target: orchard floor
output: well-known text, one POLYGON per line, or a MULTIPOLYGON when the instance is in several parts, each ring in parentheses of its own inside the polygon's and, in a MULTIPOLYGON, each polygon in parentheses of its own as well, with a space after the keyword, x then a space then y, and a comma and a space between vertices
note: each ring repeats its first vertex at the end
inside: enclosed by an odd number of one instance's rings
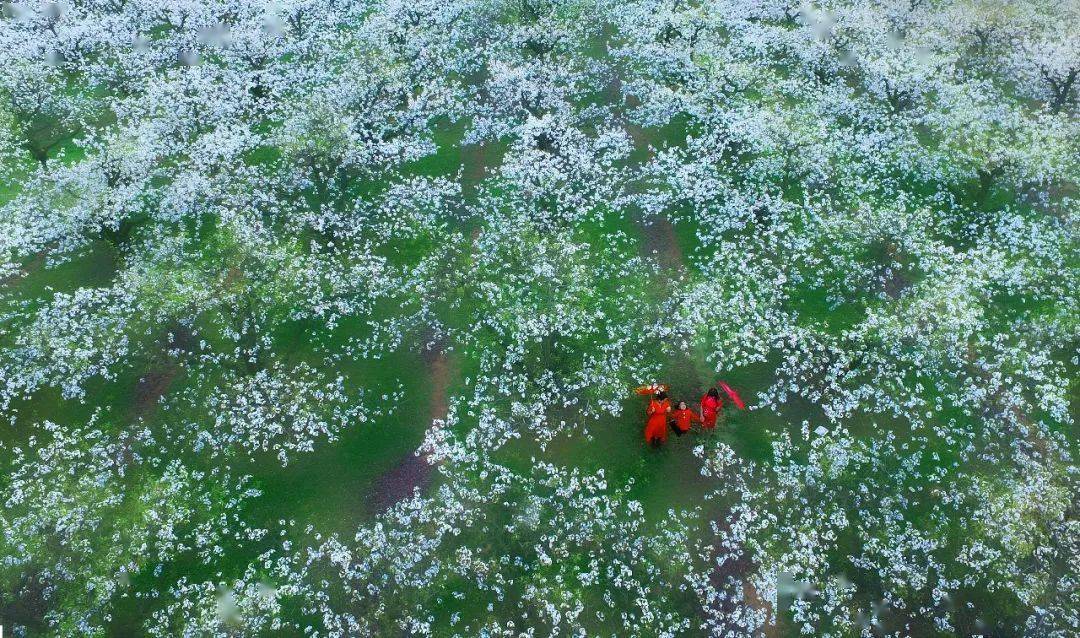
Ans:
MULTIPOLYGON (((356 530, 417 489, 431 491, 440 475, 415 454, 433 420, 444 418, 450 399, 464 393, 470 364, 468 352, 455 351, 452 344, 441 344, 429 352, 409 342, 378 360, 341 360, 339 372, 366 391, 377 407, 363 420, 343 429, 336 440, 318 442, 313 452, 293 455, 284 466, 273 453, 230 461, 235 473, 250 473, 262 494, 246 514, 250 525, 275 529, 283 520, 302 530, 309 526, 323 536, 336 534, 348 542, 356 530)), ((648 522, 660 522, 673 510, 687 510, 705 504, 705 495, 716 487, 701 476, 701 461, 692 450, 710 437, 728 444, 746 462, 769 458, 772 440, 783 431, 796 433, 805 419, 820 424, 820 409, 794 398, 778 414, 768 410, 738 411, 728 404, 724 422, 710 435, 697 429, 682 438, 672 435, 661 449, 651 449, 642 442, 645 400, 630 393, 629 389, 620 414, 582 423, 544 446, 527 436, 514 441, 499 452, 499 461, 521 471, 540 460, 589 472, 602 471, 611 486, 630 486, 629 495, 642 503, 648 522)), ((55 390, 41 391, 19 407, 17 420, 0 437, 6 444, 27 437, 27 424, 48 420, 61 424, 83 424, 100 405, 117 421, 167 427, 160 403, 190 381, 186 370, 168 357, 158 355, 111 381, 96 383, 88 403, 61 399, 55 390)), ((38 299, 84 287, 109 287, 123 264, 122 252, 107 240, 96 240, 81 256, 54 268, 39 258, 24 264, 24 274, 0 283, 0 292, 13 298, 38 299)), ((676 225, 666 218, 643 218, 632 213, 603 220, 599 233, 617 232, 636 237, 642 258, 654 260, 663 274, 654 292, 659 298, 669 293, 667 282, 692 272, 697 230, 683 220, 676 225)), ((460 179, 464 198, 470 199, 481 182, 498 168, 504 147, 461 144, 465 125, 452 125, 436 134, 440 151, 409 168, 416 174, 460 179)), ((685 400, 692 405, 717 378, 701 353, 687 353, 670 360, 657 379, 671 384, 673 400, 685 400)), ((310 334, 319 333, 326 353, 342 335, 327 335, 319 326, 298 327, 275 338, 275 354, 285 363, 307 362, 320 365, 310 334)), ((767 362, 725 373, 723 377, 753 406, 758 395, 775 381, 776 362, 767 362)), ((115 607, 112 635, 135 635, 154 606, 134 597, 123 597, 115 607)), ((645 161, 657 147, 681 138, 680 130, 652 130, 626 125, 637 148, 634 161, 645 161)), ((141 572, 132 577, 133 593, 184 577, 206 578, 199 565, 176 563, 157 576, 141 572)), ((846 319, 844 309, 827 309, 820 299, 797 300, 800 315, 837 327, 846 319)), ((257 545, 232 550, 214 578, 236 577, 263 548, 257 545)), ((471 231, 468 221, 456 230, 471 231)), ((724 515, 706 508, 706 515, 724 515)))
MULTIPOLYGON (((285 466, 272 454, 231 461, 235 473, 250 473, 262 494, 247 513, 251 525, 276 528, 279 521, 292 521, 297 530, 311 527, 322 535, 337 534, 349 541, 357 529, 415 490, 431 490, 440 476, 415 454, 433 420, 444 418, 450 398, 463 392, 469 353, 443 350, 444 344, 431 351, 406 346, 377 360, 342 362, 340 372, 364 388, 379 407, 363 421, 344 428, 336 440, 320 442, 312 453, 294 454, 285 466)), ((647 447, 642 440, 645 400, 629 393, 620 414, 586 422, 542 446, 527 437, 514 441, 500 452, 500 461, 522 471, 537 459, 590 472, 602 470, 611 485, 630 486, 629 495, 641 502, 649 522, 661 521, 669 512, 704 505, 704 495, 714 487, 701 478, 701 462, 692 449, 708 437, 722 440, 747 460, 763 460, 770 452, 770 441, 780 430, 797 429, 803 420, 817 417, 811 406, 795 404, 782 416, 763 410, 738 411, 728 404, 725 422, 711 435, 696 430, 681 438, 672 435, 660 450, 647 447)), ((171 416, 159 408, 170 393, 182 391, 191 380, 187 369, 162 353, 110 381, 95 382, 87 402, 62 399, 57 391, 40 391, 18 408, 16 424, 6 425, 3 440, 9 444, 25 437, 30 423, 46 420, 72 425, 87 421, 99 405, 116 421, 166 427, 171 416)), ((99 240, 81 257, 57 267, 31 261, 24 268, 25 274, 4 284, 5 292, 24 298, 46 298, 49 292, 110 285, 123 260, 111 243, 99 240)), ((693 252, 692 229, 677 228, 665 219, 615 221, 629 232, 638 232, 642 255, 655 260, 674 277, 688 268, 686 255, 693 252)), ((659 378, 671 384, 673 400, 686 399, 692 406, 716 378, 702 357, 684 356, 671 360, 659 378)), ((750 402, 774 381, 774 364, 759 364, 723 376, 750 402)), ((129 595, 118 600, 112 627, 117 635, 135 634, 154 606, 129 595)), ((282 360, 289 363, 317 360, 309 336, 301 329, 280 336, 275 347, 282 360)), ((182 577, 206 577, 197 564, 174 563, 158 576, 141 572, 132 577, 133 592, 182 577)), ((236 576, 261 549, 250 545, 229 555, 220 577, 236 576)), ((477 150, 471 161, 484 163, 484 153, 477 150)), ((656 294, 667 294, 660 285, 656 294)))
MULTIPOLYGON (((316 533, 351 540, 357 529, 415 490, 432 490, 440 475, 415 454, 433 420, 444 418, 450 398, 465 393, 469 354, 439 343, 434 350, 405 346, 377 360, 343 362, 340 372, 364 387, 381 408, 342 430, 337 440, 320 442, 313 452, 293 455, 284 467, 272 453, 250 460, 237 458, 232 465, 236 473, 250 473, 262 494, 246 514, 251 525, 273 529, 290 520, 297 531, 311 526, 316 533)), ((701 476, 701 461, 692 450, 710 438, 725 442, 746 462, 765 460, 771 453, 771 441, 782 432, 796 433, 804 420, 821 424, 821 410, 795 398, 778 414, 770 410, 737 410, 728 403, 724 422, 710 435, 696 429, 682 438, 672 435, 661 449, 648 448, 642 440, 645 400, 628 392, 620 414, 584 422, 543 446, 526 436, 501 449, 499 460, 516 470, 525 470, 538 460, 591 472, 602 471, 611 486, 629 486, 628 495, 642 503, 647 523, 658 523, 675 511, 686 511, 701 506, 704 516, 722 517, 724 513, 707 504, 705 495, 717 487, 701 476)), ((27 424, 47 419, 62 424, 77 424, 89 418, 95 404, 109 406, 109 413, 127 422, 163 425, 168 417, 158 406, 171 393, 184 389, 189 372, 162 355, 96 389, 88 403, 61 399, 56 391, 39 392, 18 409, 18 423, 6 427, 3 438, 8 443, 26 437, 27 424)), ((108 286, 121 260, 108 242, 98 242, 82 258, 55 268, 29 263, 24 276, 7 287, 31 298, 48 290, 71 290, 80 286, 108 286)), ((650 256, 674 276, 688 268, 686 255, 693 252, 692 232, 663 220, 620 222, 639 233, 643 255, 650 256)), ((692 405, 717 378, 702 356, 691 354, 671 359, 658 378, 672 385, 672 399, 685 399, 692 405)), ((774 383, 776 362, 766 362, 733 371, 722 376, 753 406, 759 393, 774 383)), ((136 635, 156 605, 135 596, 121 596, 114 609, 113 635, 136 635)), ((140 573, 132 576, 133 595, 179 579, 207 577, 201 564, 176 562, 159 574, 140 573)), ((283 334, 275 347, 286 362, 315 361, 312 343, 299 328, 295 334, 283 334)), ((214 578, 235 578, 267 545, 233 547, 214 578)), ((806 314, 813 316, 813 302, 807 302, 806 314)))

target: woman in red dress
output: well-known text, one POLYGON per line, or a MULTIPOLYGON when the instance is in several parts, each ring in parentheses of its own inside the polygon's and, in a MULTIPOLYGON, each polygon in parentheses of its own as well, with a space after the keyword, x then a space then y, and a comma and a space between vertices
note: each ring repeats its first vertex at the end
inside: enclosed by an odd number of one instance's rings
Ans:
POLYGON ((702 422, 702 419, 693 411, 689 409, 685 401, 679 401, 676 410, 671 414, 674 420, 673 424, 673 428, 677 436, 681 436, 690 430, 693 422, 702 422))
POLYGON ((667 416, 671 409, 671 404, 664 390, 658 389, 654 394, 646 410, 647 419, 644 432, 645 442, 654 446, 658 447, 667 441, 667 416))
POLYGON ((702 426, 705 430, 711 430, 715 428, 719 411, 723 409, 723 403, 716 388, 709 388, 707 393, 702 397, 700 401, 702 426))

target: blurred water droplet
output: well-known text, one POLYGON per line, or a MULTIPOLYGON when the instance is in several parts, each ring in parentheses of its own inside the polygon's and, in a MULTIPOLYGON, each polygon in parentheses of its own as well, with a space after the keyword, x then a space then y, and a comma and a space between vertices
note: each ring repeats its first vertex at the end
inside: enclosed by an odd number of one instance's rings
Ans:
POLYGON ((187 66, 194 66, 199 64, 201 60, 197 52, 186 49, 179 52, 178 57, 179 62, 187 66))

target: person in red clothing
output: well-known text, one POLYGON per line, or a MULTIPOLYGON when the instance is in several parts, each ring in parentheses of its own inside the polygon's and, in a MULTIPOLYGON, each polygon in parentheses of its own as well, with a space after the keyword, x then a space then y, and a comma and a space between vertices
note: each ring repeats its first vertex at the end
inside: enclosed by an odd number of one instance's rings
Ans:
POLYGON ((700 402, 702 427, 706 430, 710 431, 715 428, 717 421, 718 414, 723 409, 723 402, 716 388, 709 388, 707 393, 702 397, 700 402))
POLYGON ((702 422, 702 419, 693 411, 689 409, 685 401, 678 401, 677 408, 672 414, 673 420, 673 429, 677 436, 681 436, 690 430, 693 422, 702 422))
POLYGON ((671 409, 671 404, 664 390, 658 389, 654 394, 646 410, 647 419, 644 434, 646 443, 658 447, 667 441, 667 417, 671 409))

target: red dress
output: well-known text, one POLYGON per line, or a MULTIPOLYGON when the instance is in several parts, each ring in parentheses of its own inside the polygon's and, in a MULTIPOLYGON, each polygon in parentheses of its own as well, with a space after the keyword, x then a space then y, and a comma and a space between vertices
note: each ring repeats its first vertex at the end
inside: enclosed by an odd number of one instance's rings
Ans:
POLYGON ((688 408, 674 410, 672 414, 674 421, 674 426, 679 432, 684 434, 690 430, 692 422, 696 421, 701 423, 702 419, 697 414, 688 408))
POLYGON ((706 429, 712 429, 716 426, 718 411, 722 408, 723 404, 721 399, 705 394, 700 401, 701 409, 702 426, 706 429))
POLYGON ((665 443, 667 438, 667 413, 670 407, 670 400, 666 399, 659 401, 653 398, 650 402, 646 412, 648 418, 645 426, 644 435, 646 443, 649 443, 655 439, 659 439, 660 443, 665 443))

